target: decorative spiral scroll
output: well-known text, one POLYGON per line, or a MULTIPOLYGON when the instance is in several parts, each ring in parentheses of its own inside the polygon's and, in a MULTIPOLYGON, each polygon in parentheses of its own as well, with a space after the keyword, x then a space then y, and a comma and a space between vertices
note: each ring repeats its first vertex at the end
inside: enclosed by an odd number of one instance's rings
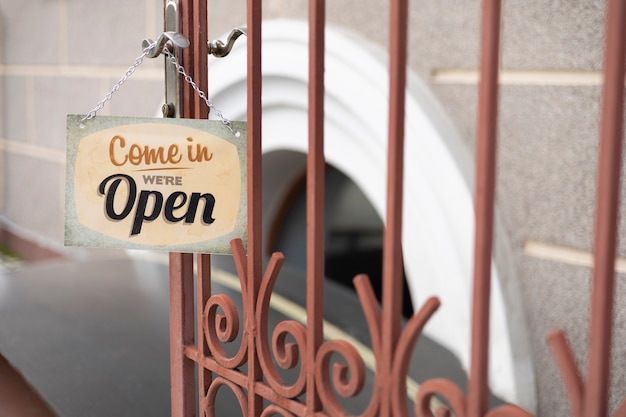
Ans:
MULTIPOLYGON (((421 386, 416 398, 415 407, 415 413, 417 417, 449 417, 452 411, 456 417, 465 417, 467 405, 466 398, 462 390, 456 385, 450 381, 445 379, 435 379, 424 382, 421 386), (445 406, 440 406, 433 415, 431 408, 432 399, 436 396, 442 397, 449 404, 451 409, 445 406)), ((484 417, 533 417, 533 415, 515 405, 503 405, 492 410, 486 413, 484 417)), ((409 415, 407 414, 395 414, 398 415, 409 415)))
MULTIPOLYGON (((359 274, 353 280, 354 285, 364 313, 368 327, 373 353, 378 359, 382 354, 381 310, 369 278, 368 274, 359 274)), ((380 404, 380 392, 377 388, 373 393, 372 397, 366 409, 361 415, 361 417, 372 417, 378 415, 380 404)), ((379 378, 381 373, 379 367, 381 362, 377 360, 376 365, 375 379, 379 378)))
POLYGON ((212 355, 219 364, 230 369, 240 366, 246 361, 247 343, 242 343, 236 355, 231 357, 227 355, 222 346, 222 343, 229 343, 235 340, 239 332, 240 322, 236 306, 232 300, 227 296, 223 294, 218 294, 209 298, 204 309, 204 320, 203 327, 207 343, 210 349, 212 355), (224 313, 218 313, 220 308, 224 313))
MULTIPOLYGON (((289 320, 278 323, 274 330, 272 340, 272 345, 274 357, 281 368, 287 370, 295 369, 299 364, 301 353, 306 352, 306 330, 302 324, 293 320, 289 320), (286 341, 288 335, 292 335, 296 343, 286 341)), ((302 365, 295 381, 290 385, 285 383, 275 366, 272 360, 272 354, 269 350, 266 333, 257 337, 257 347, 261 364, 267 383, 278 393, 286 398, 294 398, 304 393, 306 386, 306 372, 302 365)))
POLYGON ((440 306, 440 301, 434 297, 430 297, 424 304, 409 320, 400 337, 394 353, 392 376, 393 385, 392 390, 395 399, 392 403, 396 415, 408 415, 408 407, 404 397, 406 392, 406 383, 411 355, 418 340, 422 333, 424 327, 428 321, 440 306))
POLYGON ((568 395, 572 417, 582 417, 583 408, 584 384, 580 376, 576 362, 566 337, 563 331, 557 330, 549 333, 547 337, 548 343, 552 349, 553 353, 561 374, 568 395))
MULTIPOLYGON (((417 417, 435 417, 431 410, 431 402, 434 396, 439 396, 445 400, 450 406, 453 412, 456 417, 466 417, 466 400, 463 391, 456 385, 450 381, 445 379, 433 379, 427 381, 422 384, 416 398, 415 405, 415 413, 417 417)), ((442 406, 437 412, 437 417, 449 415, 450 410, 446 407, 442 406)))
POLYGON ((272 404, 265 408, 262 413, 260 417, 271 417, 275 416, 288 417, 295 417, 295 415, 277 406, 272 404))
POLYGON ((372 345, 372 349, 376 357, 382 354, 381 339, 381 310, 369 278, 367 274, 359 274, 354 278, 353 282, 363 310, 368 326, 372 345))
POLYGON ((201 411, 205 417, 215 417, 215 407, 214 407, 219 389, 223 386, 228 387, 236 397, 243 415, 247 414, 248 405, 247 396, 243 389, 234 383, 221 377, 218 377, 212 382, 204 399, 201 403, 201 411))
MULTIPOLYGON (((207 344, 215 361, 225 368, 234 369, 244 365, 250 352, 248 343, 241 343, 238 351, 232 357, 225 352, 224 345, 234 342, 240 334, 241 323, 245 321, 244 342, 252 334, 255 340, 255 349, 265 382, 282 400, 274 404, 268 404, 259 417, 295 417, 288 405, 307 392, 307 362, 314 361, 315 387, 324 408, 322 415, 347 415, 341 400, 355 397, 362 393, 366 376, 365 363, 356 348, 345 340, 331 340, 323 343, 312 359, 307 357, 307 331, 303 324, 293 320, 282 321, 272 330, 270 343, 269 315, 270 301, 284 258, 281 253, 274 253, 271 257, 256 295, 256 310, 244 306, 241 317, 232 299, 221 293, 208 298, 203 311, 203 327, 207 344), (295 381, 285 382, 281 374, 283 370, 296 370, 295 381)), ((415 315, 411 317, 401 333, 394 351, 390 370, 382 370, 382 312, 367 274, 355 276, 354 283, 369 329, 373 353, 376 358, 375 387, 366 408, 359 417, 374 417, 381 412, 383 393, 389 394, 392 416, 409 416, 406 398, 406 383, 411 354, 426 324, 441 305, 436 297, 429 298, 415 315)), ((445 379, 433 379, 423 383, 415 399, 415 417, 467 417, 467 400, 463 391, 454 383, 445 379), (432 411, 432 400, 437 396, 447 404, 432 411)), ((235 394, 244 417, 247 413, 247 395, 241 386, 220 376, 210 383, 207 395, 201 399, 202 416, 214 417, 216 396, 221 387, 226 386, 235 394)), ((246 301, 252 289, 248 275, 246 254, 241 241, 235 238, 231 243, 244 298, 246 301)), ((518 406, 504 405, 487 412, 483 417, 533 417, 518 406)), ((567 373, 573 370, 563 334, 556 334, 551 341, 567 373)), ((579 393, 581 380, 572 380, 569 389, 579 393)), ((626 404, 615 413, 614 417, 626 417, 626 404)))
POLYGON ((356 348, 347 342, 342 340, 333 340, 323 343, 317 354, 315 371, 316 385, 322 401, 326 408, 330 411, 329 415, 345 415, 343 408, 336 397, 333 391, 333 386, 341 397, 346 398, 353 397, 360 393, 364 385, 365 379, 365 365, 356 348), (335 363, 332 370, 332 380, 330 376, 330 365, 333 354, 337 354, 341 356, 341 360, 335 363))
MULTIPOLYGON (((256 343, 261 366, 268 384, 278 393, 287 398, 294 398, 304 393, 306 386, 306 371, 302 365, 300 371, 294 383, 290 385, 284 382, 272 359, 272 351, 269 347, 268 334, 268 323, 270 299, 279 272, 285 257, 280 253, 274 253, 271 258, 266 270, 259 293, 257 303, 256 317, 258 330, 256 343)), ((295 369, 298 365, 302 353, 306 352, 306 330, 302 324, 291 319, 278 324, 272 333, 272 346, 275 359, 279 366, 286 370, 295 369), (290 335, 294 337, 296 343, 288 343, 286 338, 290 335)))
POLYGON ((241 287, 242 296, 244 300, 246 299, 247 289, 247 260, 246 251, 243 244, 242 239, 236 238, 232 239, 230 243, 234 261, 241 287))
POLYGON ((279 365, 284 369, 293 369, 297 364, 299 360, 299 346, 302 346, 302 350, 305 351, 306 336, 304 327, 297 322, 292 320, 284 321, 277 325, 273 333, 273 341, 272 345, 275 353, 275 358, 279 365), (293 334, 297 341, 296 343, 287 343, 286 339, 289 334, 293 334))
MULTIPOLYGON (((562 376, 568 396, 570 407, 572 417, 582 417, 584 412, 584 406, 583 402, 585 382, 582 378, 572 351, 565 334, 562 330, 556 330, 549 333, 547 337, 548 343, 552 349, 554 357, 556 361, 562 376)), ((622 400, 622 402, 611 416, 615 417, 626 417, 626 400, 622 400)), ((497 417, 504 416, 504 414, 490 415, 487 417, 497 417)), ((509 414, 515 417, 519 414, 509 414)), ((525 416, 523 413, 518 415, 525 416)))

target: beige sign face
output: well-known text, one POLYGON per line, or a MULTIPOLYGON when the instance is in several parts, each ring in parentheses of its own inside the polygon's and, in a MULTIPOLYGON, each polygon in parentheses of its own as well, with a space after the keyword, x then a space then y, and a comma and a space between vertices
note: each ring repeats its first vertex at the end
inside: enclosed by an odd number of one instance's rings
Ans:
POLYGON ((233 122, 235 134, 218 121, 179 119, 143 119, 100 116, 81 123, 81 116, 69 115, 67 122, 68 127, 66 197, 66 244, 74 246, 91 246, 213 253, 230 253, 230 239, 239 238, 246 240, 246 164, 245 123, 233 122))

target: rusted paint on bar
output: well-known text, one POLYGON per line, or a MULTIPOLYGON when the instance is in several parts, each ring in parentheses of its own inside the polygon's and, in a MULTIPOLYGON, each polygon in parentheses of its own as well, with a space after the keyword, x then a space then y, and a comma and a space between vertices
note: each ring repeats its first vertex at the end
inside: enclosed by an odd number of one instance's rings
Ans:
POLYGON ((257 297, 262 276, 262 175, 261 96, 262 85, 261 56, 262 1, 258 0, 247 0, 247 110, 248 132, 248 240, 247 297, 244 301, 248 310, 245 320, 245 330, 248 346, 248 387, 247 417, 257 417, 262 413, 263 400, 254 390, 255 383, 263 378, 258 358, 256 352, 256 333, 255 314, 257 297))
POLYGON ((248 91, 247 102, 248 138, 248 186, 249 241, 248 254, 249 260, 248 273, 253 276, 258 277, 262 274, 261 265, 262 257, 261 240, 261 199, 262 195, 261 182, 262 167, 261 138, 261 116, 262 112, 261 101, 262 76, 261 71, 261 25, 262 11, 261 2, 257 0, 248 0, 247 5, 248 14, 247 31, 247 75, 248 91))
MULTIPOLYGON (((207 4, 208 0, 193 0, 192 24, 190 33, 191 47, 186 49, 193 51, 192 69, 194 81, 200 90, 208 94, 208 39, 207 4)), ((198 119, 207 119, 209 114, 209 110, 205 102, 193 91, 188 83, 185 83, 189 88, 193 101, 193 118, 198 119)), ((185 89, 184 94, 188 94, 185 89)))
POLYGON ((393 398, 389 389, 383 389, 391 384, 394 353, 401 330, 401 322, 403 266, 402 259, 402 226, 404 154, 405 101, 408 23, 408 0, 392 0, 390 6, 389 48, 390 52, 388 146, 387 169, 387 191, 386 224, 384 235, 383 260, 382 323, 382 363, 378 370, 380 374, 378 380, 382 394, 380 416, 387 417, 391 415, 393 398))
POLYGON ((579 373, 575 358, 568 343, 563 331, 558 330, 550 332, 547 337, 549 343, 552 349, 556 361, 561 373, 568 396, 571 413, 571 417, 582 417, 584 390, 584 384, 579 373))
POLYGON ((307 414, 311 415, 315 412, 321 410, 321 404, 315 385, 315 357, 323 341, 324 279, 324 205, 325 183, 324 128, 324 82, 325 20, 325 0, 309 0, 309 110, 308 117, 309 129, 307 165, 307 318, 307 350, 306 354, 307 380, 307 414))
POLYGON ((170 267, 170 358, 171 380, 171 412, 173 417, 191 417, 195 415, 195 396, 193 388, 194 370, 194 363, 185 356, 184 347, 194 342, 193 297, 193 254, 170 253, 169 257, 170 267))
MULTIPOLYGON (((243 415, 253 417, 270 414, 319 416, 347 414, 335 396, 349 397, 360 393, 365 379, 364 363, 355 348, 345 341, 323 341, 324 217, 325 162, 324 153, 324 96, 325 0, 309 0, 310 38, 309 67, 309 150, 307 169, 307 328, 296 322, 282 322, 280 330, 295 337, 295 346, 279 341, 269 348, 267 320, 272 289, 282 264, 282 255, 274 254, 262 279, 261 190, 261 0, 247 0, 248 62, 248 193, 249 243, 247 257, 241 241, 231 242, 242 289, 244 325, 242 346, 232 358, 218 346, 229 341, 229 335, 216 331, 216 326, 238 329, 237 308, 222 294, 210 295, 210 256, 198 255, 197 313, 197 342, 194 346, 193 289, 193 255, 170 253, 172 416, 189 417, 195 414, 195 395, 209 403, 199 414, 210 410, 220 387, 225 387, 235 394, 243 415), (283 383, 269 351, 285 352, 294 347, 305 353, 300 364, 304 372, 293 385, 283 383), (344 369, 331 375, 329 356, 338 354, 346 361, 344 369), (203 367, 194 389, 194 361, 203 367), (263 411, 263 399, 271 403, 263 411), (306 404, 299 400, 306 392, 306 404), (209 327, 205 336, 203 322, 209 327)), ((402 230, 404 134, 408 17, 408 0, 390 0, 390 93, 386 229, 384 238, 382 311, 364 274, 355 281, 372 336, 372 345, 377 360, 374 391, 363 416, 407 415, 407 407, 397 405, 402 402, 406 384, 397 383, 405 378, 412 347, 439 304, 435 298, 426 302, 402 331, 401 323, 402 275, 402 230)), ((570 396, 573 414, 594 417, 606 416, 614 278, 613 265, 615 254, 622 129, 625 47, 626 5, 618 0, 609 1, 606 70, 602 121, 593 295, 588 380, 579 379, 573 355, 562 332, 553 332, 550 338, 570 396)), ((483 0, 481 69, 476 152, 476 224, 470 377, 467 398, 455 384, 443 379, 425 381, 416 401, 418 415, 430 415, 430 398, 436 394, 447 400, 451 410, 440 408, 435 415, 447 415, 450 411, 467 417, 504 416, 531 417, 527 412, 509 404, 487 412, 490 294, 495 177, 501 0, 483 0)), ((206 3, 201 0, 186 0, 180 9, 185 16, 180 24, 192 43, 191 52, 182 60, 194 79, 206 91, 206 55, 206 3)), ((206 108, 187 87, 184 93, 183 117, 205 117, 206 108)), ((626 413, 623 404, 616 413, 626 413)), ((291 367, 286 359, 280 366, 291 367)))
MULTIPOLYGON (((185 396, 185 390, 187 369, 184 354, 184 341, 188 336, 183 325, 184 319, 184 306, 189 304, 185 292, 185 284, 188 279, 189 270, 181 253, 170 253, 169 271, 170 291, 170 374, 171 404, 171 416, 176 417, 183 417, 187 415, 188 400, 185 396)), ((165 88, 166 102, 175 105, 175 113, 179 115, 180 99, 180 90, 177 84, 177 78, 172 76, 172 66, 166 61, 165 65, 166 75, 166 83, 165 88)), ((164 0, 164 31, 177 30, 179 24, 178 1, 164 0)), ((178 53, 175 49, 174 54, 178 53)))
MULTIPOLYGON (((191 417, 196 415, 194 381, 195 363, 184 355, 184 347, 194 344, 194 293, 193 254, 170 253, 170 324, 172 404, 172 417, 191 417)), ((180 14, 179 16, 181 32, 190 40, 190 47, 183 50, 181 63, 203 91, 207 89, 207 11, 205 2, 198 0, 182 0, 178 2, 180 14)), ((205 118, 209 115, 206 105, 195 99, 195 92, 186 83, 181 89, 181 97, 177 97, 175 104, 182 118, 205 118)), ((205 378, 200 386, 204 389, 205 378)))
POLYGON ((584 406, 584 416, 590 417, 606 416, 608 403, 609 365, 613 315, 614 291, 614 265, 616 252, 617 220, 619 209, 619 197, 622 148, 623 120, 626 30, 626 2, 619 0, 608 0, 604 78, 598 169, 598 189, 597 193, 593 281, 591 305, 590 334, 590 345, 588 359, 587 380, 585 385, 584 406))
MULTIPOLYGON (((181 27, 181 31, 190 41, 190 46, 182 50, 182 60, 181 64, 187 71, 201 91, 207 92, 208 83, 207 70, 208 57, 207 32, 207 5, 206 0, 180 0, 181 27)), ((182 117, 187 118, 206 119, 208 116, 208 109, 205 103, 194 91, 189 83, 183 83, 182 88, 182 104, 181 113, 182 117)))
MULTIPOLYGON (((211 295, 211 256, 208 254, 197 254, 197 267, 196 304, 197 308, 196 319, 196 339, 197 351, 204 357, 208 356, 210 352, 204 336, 204 329, 203 325, 204 321, 204 306, 211 295)), ((198 393, 200 406, 200 410, 204 409, 204 403, 207 392, 212 380, 212 373, 207 369, 203 367, 198 367, 198 393)))
POLYGON ((501 4, 500 0, 484 0, 482 4, 482 35, 481 39, 480 78, 476 148, 475 236, 471 344, 470 370, 468 388, 468 417, 482 417, 485 413, 488 405, 489 335, 491 276, 494 201, 496 177, 497 118, 501 4))
MULTIPOLYGON (((180 24, 181 33, 190 41, 190 46, 180 51, 180 63, 188 72, 193 78, 193 71, 197 69, 193 66, 195 55, 193 50, 194 46, 191 42, 195 41, 193 33, 193 0, 179 0, 180 24)), ((193 118, 192 110, 195 102, 193 95, 193 91, 188 83, 182 81, 181 86, 181 94, 179 106, 180 112, 180 117, 185 118, 193 118)))

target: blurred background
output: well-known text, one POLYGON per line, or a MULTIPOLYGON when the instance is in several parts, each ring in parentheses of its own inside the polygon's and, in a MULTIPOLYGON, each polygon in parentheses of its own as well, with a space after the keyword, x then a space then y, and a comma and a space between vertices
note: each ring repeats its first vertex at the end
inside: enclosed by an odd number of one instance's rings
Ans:
MULTIPOLYGON (((588 341, 588 307, 594 216, 598 124, 605 13, 603 0, 506 1, 503 6, 500 103, 492 341, 491 389, 499 398, 519 404, 542 416, 567 415, 568 405, 558 369, 544 339, 549 330, 565 329, 579 363, 584 364, 588 341)), ((149 254, 64 247, 65 118, 68 113, 86 114, 104 97, 140 55, 143 38, 156 39, 163 29, 162 0, 0 0, 0 268, 10 272, 48 263, 131 259, 149 254)), ((464 369, 468 364, 473 212, 473 149, 476 121, 480 3, 475 0, 411 1, 409 58, 410 84, 407 94, 407 130, 404 250, 407 315, 430 295, 441 297, 443 306, 426 330, 426 335, 452 354, 464 369)), ((377 0, 329 0, 326 85, 327 182, 326 271, 330 279, 347 285, 356 272, 380 275, 384 206, 387 75, 388 4, 377 0)), ((305 0, 264 0, 263 106, 264 188, 263 195, 265 252, 284 251, 289 268, 304 268, 304 189, 306 144, 307 6, 305 0)), ((146 60, 97 115, 158 117, 164 96, 163 57, 146 60)), ((209 96, 228 119, 245 119, 245 41, 242 37, 230 57, 209 60, 209 96)), ((613 366, 612 407, 625 395, 626 382, 626 312, 624 279, 626 242, 620 242, 619 250, 613 366)), ((224 39, 231 29, 246 25, 244 0, 209 0, 209 39, 224 39)), ((623 220, 619 227, 620 237, 626 229, 623 220)))

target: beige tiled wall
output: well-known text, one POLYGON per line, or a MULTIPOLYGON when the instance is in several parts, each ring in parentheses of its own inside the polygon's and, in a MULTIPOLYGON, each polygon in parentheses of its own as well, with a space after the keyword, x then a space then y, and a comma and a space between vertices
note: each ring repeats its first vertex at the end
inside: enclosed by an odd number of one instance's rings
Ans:
MULTIPOLYGON (((498 209, 513 252, 513 266, 521 286, 530 332, 538 384, 539 414, 547 417, 566 415, 569 409, 557 369, 545 342, 545 334, 556 327, 566 329, 578 359, 584 363, 587 343, 587 315, 589 264, 592 239, 599 102, 603 43, 604 1, 509 1, 504 2, 498 196, 498 209)), ((63 235, 63 213, 65 114, 88 112, 110 89, 139 54, 142 38, 156 36, 161 29, 162 0, 0 0, 0 172, 0 215, 12 227, 39 237, 52 245, 61 246, 63 235)), ((480 6, 477 0, 411 1, 410 58, 412 72, 426 81, 470 147, 474 144, 480 6)), ((384 60, 388 28, 386 3, 378 0, 328 0, 328 22, 369 41, 384 60)), ((152 116, 159 107, 163 88, 161 59, 143 64, 107 105, 101 114, 152 116)), ((215 37, 246 22, 244 0, 211 0, 209 37, 215 37)), ((619 278, 616 332, 614 401, 625 394, 626 347, 622 343, 626 335, 622 274, 619 278)), ((307 18, 305 0, 266 0, 264 18, 307 18)), ((620 254, 626 256, 626 239, 622 239, 620 254)), ((626 232, 625 221, 621 221, 620 236, 626 232)))
MULTIPOLYGON (((2 154, 2 187, 0 191, 1 214, 6 227, 35 238, 40 242, 62 251, 65 165, 65 116, 69 113, 85 114, 92 109, 127 71, 141 53, 141 42, 145 37, 156 38, 162 29, 162 0, 122 1, 29 0, 22 2, 2 0, 0 4, 1 36, 0 79, 2 84, 0 142, 2 154)), ((162 59, 146 59, 99 114, 153 116, 160 107, 163 95, 162 59)))

